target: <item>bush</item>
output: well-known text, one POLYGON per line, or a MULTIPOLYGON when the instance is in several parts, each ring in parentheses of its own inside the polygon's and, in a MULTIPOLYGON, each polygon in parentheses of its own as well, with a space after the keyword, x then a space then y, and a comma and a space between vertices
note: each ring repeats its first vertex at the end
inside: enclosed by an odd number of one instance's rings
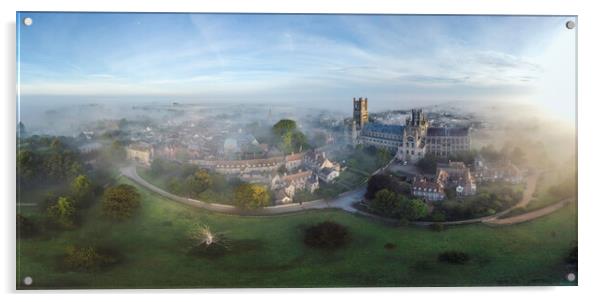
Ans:
POLYGON ((343 246, 351 239, 347 227, 334 222, 326 221, 315 225, 314 225, 306 229, 305 234, 304 243, 310 247, 326 249, 335 249, 343 246))
POLYGON ((467 254, 463 252, 455 251, 445 251, 447 252, 440 253, 437 259, 441 262, 447 262, 453 264, 464 264, 470 260, 470 256, 467 254))
POLYGON ((108 188, 105 192, 102 204, 102 208, 103 212, 106 216, 116 220, 123 220, 132 216, 136 210, 140 205, 141 196, 138 192, 136 188, 130 185, 122 184, 115 187, 108 188))
POLYGON ((445 230, 445 225, 441 223, 434 223, 429 226, 431 230, 438 232, 445 230))
POLYGON ((117 262, 117 257, 112 252, 106 251, 100 251, 96 248, 91 246, 85 247, 80 247, 70 246, 66 248, 64 259, 64 263, 69 270, 80 271, 96 271, 117 262))
POLYGON ((396 245, 392 243, 386 243, 384 246, 385 249, 390 250, 395 249, 396 247, 396 245))

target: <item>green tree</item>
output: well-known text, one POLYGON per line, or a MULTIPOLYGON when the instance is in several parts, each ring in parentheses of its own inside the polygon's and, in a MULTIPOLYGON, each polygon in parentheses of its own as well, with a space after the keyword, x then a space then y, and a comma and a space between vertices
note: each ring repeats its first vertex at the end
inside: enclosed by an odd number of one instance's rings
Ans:
POLYGON ((378 191, 383 189, 387 189, 392 192, 399 194, 408 195, 411 191, 411 187, 408 183, 400 181, 396 179, 390 175, 380 174, 376 174, 378 175, 371 176, 368 183, 365 195, 366 199, 373 199, 378 191))
POLYGON ((156 175, 160 175, 166 172, 166 164, 165 160, 164 160, 160 158, 156 158, 158 159, 154 159, 151 164, 150 169, 151 174, 156 175))
POLYGON ((291 132, 297 128, 296 122, 292 120, 288 119, 283 119, 279 121, 272 127, 272 130, 275 136, 280 137, 286 133, 291 132))
POLYGON ((19 151, 17 154, 17 169, 18 177, 22 180, 28 181, 34 178, 37 164, 34 153, 30 150, 24 149, 19 151))
POLYGON ((424 173, 430 174, 434 174, 436 173, 437 163, 439 159, 435 156, 430 154, 428 154, 422 158, 417 162, 416 166, 424 173))
POLYGON ((193 196, 197 196, 208 189, 212 185, 212 181, 211 177, 207 171, 202 169, 198 169, 194 174, 187 177, 186 181, 186 185, 188 193, 193 196))
POLYGON ((269 192, 266 187, 261 185, 255 184, 249 184, 245 183, 238 186, 235 190, 234 195, 234 199, 236 206, 246 209, 253 209, 268 206, 270 200, 270 196, 269 192))
POLYGON ((416 199, 410 199, 403 202, 402 207, 401 216, 406 219, 410 221, 417 220, 424 217, 428 215, 428 207, 422 200, 416 199))
POLYGON ((369 204, 371 209, 382 215, 391 217, 396 216, 399 212, 401 208, 401 201, 399 196, 393 192, 392 192, 387 189, 382 189, 375 194, 375 198, 371 200, 369 204))
POLYGON ((104 195, 102 205, 102 212, 108 217, 117 220, 123 220, 131 217, 140 206, 141 197, 136 188, 130 185, 122 184, 115 187, 106 188, 104 195))
POLYGON ((58 224, 63 227, 69 228, 74 226, 74 222, 76 211, 75 207, 74 202, 71 198, 67 197, 59 197, 55 204, 50 206, 47 211, 49 216, 58 224))
POLYGON ((379 165, 379 166, 383 166, 388 163, 391 159, 391 155, 390 151, 384 148, 379 148, 376 154, 379 165))
POLYGON ((71 190, 73 194, 73 195, 78 201, 82 201, 84 199, 89 198, 92 192, 92 184, 87 176, 79 174, 72 182, 71 185, 71 190))

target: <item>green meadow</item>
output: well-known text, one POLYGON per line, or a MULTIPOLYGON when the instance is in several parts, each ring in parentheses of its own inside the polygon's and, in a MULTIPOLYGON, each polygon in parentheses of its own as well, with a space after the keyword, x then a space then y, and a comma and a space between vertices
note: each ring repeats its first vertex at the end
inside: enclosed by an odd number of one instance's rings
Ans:
MULTIPOLYGON (((143 196, 143 202, 136 216, 126 222, 112 222, 103 217, 98 203, 85 211, 82 225, 72 231, 48 230, 30 239, 22 239, 17 242, 17 287, 21 289, 92 288, 163 288, 286 287, 415 286, 461 286, 518 285, 574 285, 564 280, 571 270, 564 260, 577 237, 577 211, 575 203, 553 214, 534 221, 518 225, 494 228, 483 225, 473 225, 452 227, 440 232, 413 226, 395 227, 337 210, 327 210, 272 217, 238 217, 211 213, 174 202, 152 194, 138 187, 143 196), (73 272, 65 269, 62 260, 66 246, 102 246, 119 252, 119 262, 96 272, 73 272), (303 234, 305 227, 326 220, 335 221, 348 227, 351 234, 351 242, 337 250, 316 250, 303 245, 303 234), (191 254, 188 233, 195 224, 207 225, 215 232, 223 235, 226 248, 222 254, 209 256, 191 254), (471 258, 467 264, 451 264, 438 262, 439 252, 453 250, 467 253, 471 258), (27 276, 33 277, 33 284, 27 287, 19 282, 27 276)), ((120 182, 134 184, 122 178, 120 182)))

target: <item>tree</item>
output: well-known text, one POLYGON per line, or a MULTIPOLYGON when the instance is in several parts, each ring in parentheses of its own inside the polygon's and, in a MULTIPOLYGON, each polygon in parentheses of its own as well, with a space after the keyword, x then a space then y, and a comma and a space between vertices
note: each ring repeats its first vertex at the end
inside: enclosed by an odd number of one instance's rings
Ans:
POLYGON ((84 199, 89 197, 92 192, 92 185, 88 177, 80 174, 72 181, 71 186, 71 190, 74 196, 78 201, 82 201, 84 199))
POLYGON ((121 184, 115 187, 111 187, 105 190, 102 206, 102 212, 108 217, 117 220, 123 220, 132 216, 140 204, 141 197, 134 186, 123 184, 121 184))
POLYGON ((411 190, 410 185, 404 182, 399 181, 393 177, 389 175, 382 174, 378 174, 370 177, 365 194, 365 198, 369 199, 373 199, 378 191, 383 189, 387 189, 392 192, 399 194, 409 194, 411 190))
POLYGON ((160 175, 164 173, 166 164, 165 160, 161 159, 162 158, 158 158, 153 160, 150 166, 150 170, 151 174, 156 175, 160 175))
POLYGON ((208 189, 212 184, 211 176, 209 174, 206 170, 198 169, 193 175, 189 176, 186 180, 186 185, 188 189, 189 194, 196 196, 208 189))
POLYGON ((272 127, 272 130, 275 136, 280 137, 286 133, 291 132, 297 128, 296 122, 292 120, 288 119, 283 119, 279 121, 272 127))
POLYGON ((285 166, 286 165, 280 165, 277 170, 278 173, 283 174, 287 172, 287 170, 285 166))
POLYGON ((266 187, 261 185, 255 184, 249 184, 245 183, 238 186, 235 190, 234 194, 235 204, 239 207, 247 209, 253 209, 268 206, 270 199, 270 195, 266 187))
POLYGON ((47 211, 49 216, 58 224, 63 227, 69 228, 74 226, 74 221, 76 210, 74 202, 71 198, 67 197, 59 197, 55 204, 50 206, 47 211))
POLYGON ((307 139, 303 133, 297 129, 297 126, 295 121, 288 119, 283 119, 278 122, 272 127, 272 132, 277 139, 277 142, 282 151, 286 153, 295 152, 299 150, 303 147, 308 147, 307 139))
POLYGON ((371 209, 375 211, 380 214, 391 217, 398 215, 401 208, 401 201, 398 195, 392 192, 387 189, 382 189, 375 194, 375 198, 371 200, 369 204, 371 209))
POLYGON ((17 172, 20 179, 25 181, 30 180, 35 176, 35 172, 37 163, 34 153, 30 150, 24 149, 19 151, 17 154, 17 172))
POLYGON ((310 247, 328 249, 333 249, 341 247, 347 243, 350 239, 350 235, 346 227, 337 223, 329 221, 325 221, 316 225, 311 226, 305 230, 304 243, 310 247))
POLYGON ((384 148, 379 148, 377 151, 376 155, 380 166, 383 166, 388 163, 391 158, 391 154, 390 151, 384 148))
POLYGON ((406 219, 410 221, 417 220, 424 217, 428 215, 428 207, 422 200, 418 199, 409 199, 402 203, 402 209, 401 216, 406 219))
POLYGON ((17 224, 17 238, 25 238, 30 237, 33 235, 37 232, 37 228, 33 221, 31 219, 20 214, 17 214, 16 218, 17 224))
POLYGON ((417 162, 416 166, 423 172, 429 174, 435 174, 436 172, 437 165, 438 159, 435 155, 428 154, 422 158, 417 162))

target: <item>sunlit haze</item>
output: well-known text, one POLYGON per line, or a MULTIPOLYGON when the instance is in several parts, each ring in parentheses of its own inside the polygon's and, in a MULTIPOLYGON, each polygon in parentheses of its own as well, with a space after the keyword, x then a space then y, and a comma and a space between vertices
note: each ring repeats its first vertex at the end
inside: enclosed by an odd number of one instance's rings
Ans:
POLYGON ((33 19, 33 26, 18 26, 19 89, 22 104, 44 102, 44 96, 81 96, 85 98, 110 96, 122 102, 134 100, 130 96, 194 102, 289 103, 301 102, 321 107, 342 108, 347 112, 352 96, 369 96, 372 109, 376 110, 455 101, 509 102, 535 105, 568 122, 573 122, 575 117, 575 52, 576 30, 567 30, 565 22, 575 17, 443 16, 350 15, 182 14, 20 13, 33 19))

